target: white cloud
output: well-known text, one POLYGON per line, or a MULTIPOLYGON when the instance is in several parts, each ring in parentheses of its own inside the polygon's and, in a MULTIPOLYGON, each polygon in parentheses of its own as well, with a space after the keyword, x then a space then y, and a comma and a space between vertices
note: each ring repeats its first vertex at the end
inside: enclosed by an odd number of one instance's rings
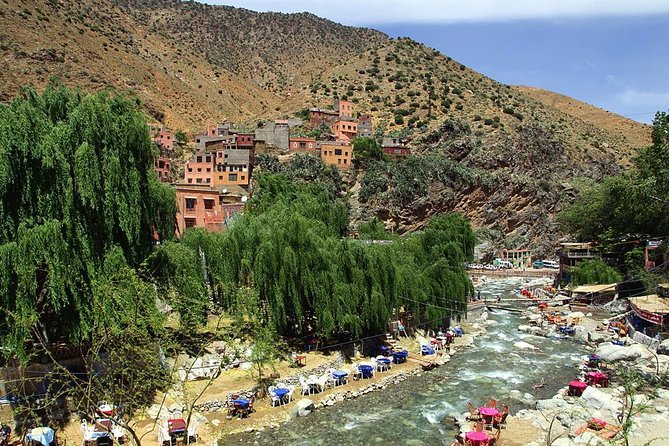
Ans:
POLYGON ((617 101, 626 106, 635 107, 649 107, 660 110, 666 110, 669 106, 669 92, 662 92, 642 91, 632 88, 628 88, 616 95, 617 101))
POLYGON ((446 23, 469 22, 489 22, 525 19, 544 19, 619 16, 632 16, 662 14, 669 13, 669 1, 663 0, 337 0, 311 0, 307 1, 291 0, 198 0, 208 3, 226 4, 261 11, 298 12, 306 11, 342 23, 352 25, 369 25, 389 23, 446 23))

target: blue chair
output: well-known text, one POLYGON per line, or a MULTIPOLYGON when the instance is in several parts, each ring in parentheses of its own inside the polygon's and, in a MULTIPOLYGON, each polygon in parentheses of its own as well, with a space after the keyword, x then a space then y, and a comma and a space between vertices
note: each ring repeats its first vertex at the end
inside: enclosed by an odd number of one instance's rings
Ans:
POLYGON ((422 345, 424 346, 421 346, 421 354, 424 355, 431 355, 435 354, 435 350, 431 347, 426 345, 422 345))

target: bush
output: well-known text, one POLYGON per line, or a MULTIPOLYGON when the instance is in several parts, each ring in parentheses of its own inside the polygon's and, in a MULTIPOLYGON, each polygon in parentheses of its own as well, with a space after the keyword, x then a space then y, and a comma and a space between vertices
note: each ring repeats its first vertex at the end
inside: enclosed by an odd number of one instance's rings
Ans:
POLYGON ((513 116, 519 120, 521 121, 525 118, 524 117, 521 113, 517 112, 516 112, 512 114, 514 115, 513 116))
POLYGON ((492 120, 494 119, 489 118, 485 118, 484 123, 486 125, 492 125, 494 121, 492 120))
POLYGON ((476 115, 473 117, 473 121, 480 121, 482 119, 480 115, 476 115))
POLYGON ((394 120, 395 124, 399 125, 403 125, 404 124, 404 120, 403 116, 398 114, 399 115, 395 115, 394 120))
POLYGON ((507 106, 503 108, 503 111, 504 113, 513 115, 515 111, 512 107, 507 106))

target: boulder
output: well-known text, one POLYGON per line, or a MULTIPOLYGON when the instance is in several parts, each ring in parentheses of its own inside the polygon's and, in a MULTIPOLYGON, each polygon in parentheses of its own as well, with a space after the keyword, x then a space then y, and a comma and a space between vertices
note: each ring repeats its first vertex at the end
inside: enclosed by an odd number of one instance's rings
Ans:
POLYGON ((529 332, 529 331, 531 327, 528 325, 519 325, 518 328, 519 331, 524 332, 529 332))
POLYGON ((523 341, 519 341, 513 344, 514 346, 515 347, 522 350, 534 350, 538 348, 536 347, 523 341))
POLYGON ((537 400, 536 405, 537 410, 546 411, 554 410, 560 408, 569 407, 572 405, 564 399, 561 394, 559 394, 550 399, 542 400, 537 400))
POLYGON ((604 410, 609 411, 615 414, 622 409, 622 402, 610 394, 603 391, 595 387, 589 386, 582 393, 580 401, 585 407, 600 410, 604 410))
POLYGON ((298 401, 295 405, 291 411, 291 416, 296 417, 294 416, 299 416, 303 417, 309 415, 315 408, 314 403, 311 399, 303 398, 298 401))
POLYGON ((635 344, 628 346, 621 346, 610 344, 602 344, 596 349, 596 354, 602 358, 602 360, 610 362, 614 361, 625 360, 647 359, 653 357, 653 354, 645 347, 639 344, 635 344))
POLYGON ((593 331, 589 331, 587 336, 588 342, 594 343, 598 343, 606 341, 610 339, 610 335, 606 334, 602 332, 593 331))

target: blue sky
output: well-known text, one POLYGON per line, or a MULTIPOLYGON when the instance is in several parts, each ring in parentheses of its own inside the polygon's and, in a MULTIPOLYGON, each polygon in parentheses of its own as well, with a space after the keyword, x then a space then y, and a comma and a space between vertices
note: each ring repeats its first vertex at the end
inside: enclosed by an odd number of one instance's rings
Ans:
POLYGON ((328 0, 208 0, 207 3, 220 3, 262 11, 298 12, 306 11, 349 25, 374 27, 394 37, 407 36, 434 48, 474 69, 503 83, 535 86, 562 93, 642 122, 651 122, 656 110, 669 110, 669 0, 370 0, 366 1, 340 0, 336 2, 328 0))

